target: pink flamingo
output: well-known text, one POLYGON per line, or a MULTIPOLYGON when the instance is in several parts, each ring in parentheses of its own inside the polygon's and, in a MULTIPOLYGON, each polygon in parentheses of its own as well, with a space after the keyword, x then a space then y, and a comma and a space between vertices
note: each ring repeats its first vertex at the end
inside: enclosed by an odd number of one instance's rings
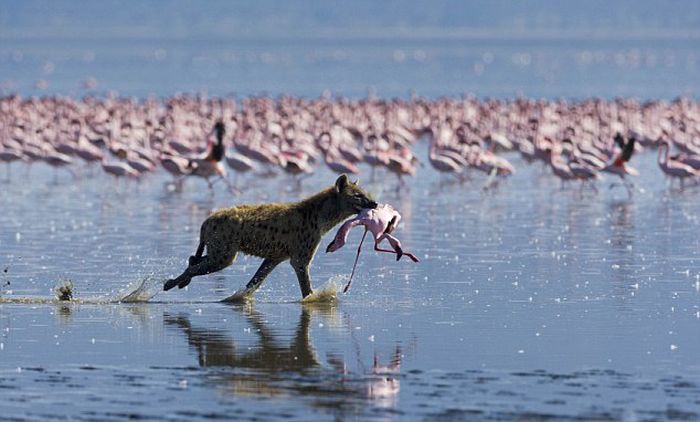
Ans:
POLYGON ((340 174, 359 174, 359 168, 353 163, 343 158, 339 154, 332 150, 328 150, 325 156, 325 161, 327 166, 334 172, 340 174))
POLYGON ((679 161, 669 158, 669 151, 670 147, 667 142, 663 142, 659 147, 657 161, 659 166, 664 173, 668 176, 679 179, 681 190, 684 186, 684 180, 689 177, 697 177, 700 173, 692 167, 679 161), (665 153, 662 160, 662 153, 665 149, 665 153))
POLYGON ((400 155, 396 154, 390 154, 387 169, 398 176, 400 182, 403 184, 403 176, 408 175, 413 176, 416 172, 416 168, 411 160, 406 159, 400 155))
POLYGON ((129 165, 129 164, 121 162, 107 162, 103 160, 101 165, 104 171, 116 177, 124 177, 124 176, 136 178, 140 176, 140 173, 129 165))
POLYGON ((73 160, 68 155, 58 152, 52 147, 48 144, 44 146, 42 160, 43 160, 54 168, 54 180, 57 175, 57 169, 60 168, 66 167, 66 170, 75 178, 75 173, 65 166, 73 164, 73 160))
POLYGON ((308 156, 304 153, 297 154, 290 152, 282 152, 280 156, 280 165, 287 173, 295 176, 303 174, 309 174, 313 173, 313 169, 309 162, 308 156))
POLYGON ((418 258, 413 254, 403 251, 400 241, 395 237, 392 234, 401 219, 401 215, 390 205, 386 204, 382 204, 373 209, 365 208, 354 218, 347 221, 341 226, 332 242, 327 247, 326 252, 333 252, 345 245, 350 230, 357 225, 362 225, 366 228, 358 248, 357 253, 349 281, 342 292, 347 292, 350 286, 360 254, 362 244, 368 231, 372 232, 375 241, 374 250, 376 251, 396 254, 397 262, 404 255, 408 257, 414 262, 419 262, 418 258), (386 238, 394 250, 383 249, 379 248, 379 244, 386 238))
POLYGON ((559 148, 553 148, 549 150, 550 156, 549 162, 554 175, 558 177, 561 181, 562 187, 566 181, 573 180, 577 178, 573 173, 570 167, 564 163, 561 159, 559 148))
POLYGON ((185 175, 189 174, 188 163, 189 165, 189 160, 185 158, 181 157, 168 155, 164 155, 160 161, 163 168, 169 173, 175 177, 185 176, 185 175))
POLYGON ((151 171, 155 168, 154 164, 150 161, 141 157, 141 156, 130 151, 126 156, 125 159, 130 166, 134 169, 140 173, 146 173, 151 171))
POLYGON ((225 158, 228 166, 234 170, 239 173, 243 173, 251 170, 255 170, 256 166, 255 162, 246 156, 242 154, 232 151, 228 151, 225 158))
POLYGON ((13 150, 8 148, 3 148, 5 149, 0 149, 0 161, 5 162, 7 167, 7 181, 10 177, 10 164, 15 161, 19 161, 24 159, 22 154, 18 151, 13 150))
POLYGON ((597 189, 594 182, 601 178, 601 177, 596 170, 588 166, 577 161, 572 161, 568 163, 569 169, 576 179, 581 180, 581 190, 587 181, 593 183, 591 185, 596 192, 597 189))
POLYGON ((466 160, 457 161, 454 157, 439 153, 435 141, 432 141, 430 146, 429 155, 429 160, 432 167, 439 172, 444 173, 448 173, 458 175, 464 171, 464 164, 466 164, 466 160))

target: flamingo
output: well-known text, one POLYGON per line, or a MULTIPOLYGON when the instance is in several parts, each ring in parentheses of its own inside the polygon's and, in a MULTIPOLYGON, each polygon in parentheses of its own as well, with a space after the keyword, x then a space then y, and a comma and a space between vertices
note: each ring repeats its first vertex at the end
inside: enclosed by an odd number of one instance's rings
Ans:
POLYGON ((165 155, 161 158, 160 162, 163 168, 169 173, 175 177, 180 177, 189 174, 188 166, 189 160, 185 158, 176 156, 169 155, 165 155))
POLYGON ((0 149, 0 161, 6 163, 7 175, 7 180, 11 179, 10 178, 10 166, 12 162, 19 161, 23 160, 24 158, 21 152, 12 149, 6 148, 2 148, 4 149, 0 149))
POLYGON ((372 233, 375 241, 374 250, 376 251, 396 254, 396 260, 399 261, 402 256, 407 256, 414 262, 419 262, 418 258, 411 253, 403 251, 401 242, 391 234, 396 228, 401 219, 401 215, 392 206, 387 204, 379 205, 375 203, 376 207, 362 209, 356 217, 347 221, 341 226, 333 240, 326 248, 326 253, 333 252, 345 245, 350 230, 357 225, 362 225, 366 228, 358 248, 357 253, 351 274, 348 282, 343 291, 347 292, 350 286, 360 254, 362 244, 368 231, 372 233), (381 249, 379 245, 386 238, 394 250, 381 249))
POLYGON ((207 154, 202 158, 190 159, 188 165, 190 175, 201 177, 207 181, 210 189, 214 186, 209 177, 219 176, 217 180, 223 180, 228 186, 231 191, 233 188, 226 179, 227 173, 222 161, 225 154, 225 147, 223 144, 223 140, 225 133, 225 126, 222 121, 217 121, 213 130, 217 139, 215 143, 209 143, 207 154))
POLYGON ((558 177, 561 182, 562 187, 565 182, 577 179, 572 170, 569 166, 562 162, 560 152, 560 148, 557 144, 557 147, 549 150, 550 157, 549 162, 554 175, 558 177))
POLYGON ((254 161, 242 154, 229 150, 225 156, 226 161, 229 167, 239 173, 244 173, 256 169, 257 167, 254 161))
POLYGON ((696 170, 700 170, 700 155, 696 154, 689 154, 685 153, 687 154, 681 154, 678 158, 677 156, 677 161, 689 166, 696 170))
POLYGON ((625 177, 627 175, 634 176, 638 176, 639 172, 632 167, 627 165, 633 154, 636 140, 634 137, 630 138, 626 143, 620 133, 618 132, 613 140, 622 148, 621 152, 605 167, 601 171, 618 175, 631 197, 633 186, 625 177))
POLYGON ((680 179, 679 180, 681 191, 684 186, 684 180, 687 178, 691 178, 700 175, 700 173, 692 167, 683 163, 683 162, 669 158, 669 153, 670 145, 666 142, 662 142, 658 150, 657 162, 660 168, 668 177, 680 179), (662 151, 666 151, 665 152, 662 159, 662 151))
POLYGON ((280 165, 287 173, 295 176, 303 174, 309 174, 313 173, 313 169, 310 164, 307 156, 303 153, 299 154, 295 154, 287 152, 282 152, 280 158, 280 165))
POLYGON ((400 155, 396 154, 389 154, 389 163, 387 167, 389 171, 397 175, 401 184, 404 184, 403 177, 404 175, 408 175, 413 176, 416 172, 416 168, 411 161, 404 158, 400 155))
MULTIPOLYGON (((582 190, 584 185, 587 181, 592 182, 601 178, 596 170, 584 164, 577 161, 571 161, 568 165, 571 172, 576 179, 581 181, 581 188, 582 190)), ((597 190, 595 184, 590 184, 596 192, 597 190)))
POLYGON ((118 178, 121 177, 129 177, 138 178, 140 175, 140 173, 128 164, 123 162, 116 162, 118 161, 109 162, 104 160, 100 163, 104 171, 118 178))
POLYGON ((75 178, 75 173, 70 169, 66 167, 73 164, 73 160, 68 155, 58 152, 52 147, 46 145, 43 150, 41 159, 54 168, 54 180, 57 176, 57 172, 59 168, 65 168, 75 178))
POLYGON ((461 161, 457 161, 457 159, 451 156, 444 154, 438 154, 437 147, 435 141, 431 141, 429 149, 429 162, 434 169, 441 173, 447 173, 457 175, 459 175, 463 173, 466 162, 462 157, 458 156, 461 161))
POLYGON ((336 153, 332 150, 328 150, 324 157, 326 165, 334 172, 340 174, 359 174, 359 168, 353 163, 348 161, 341 157, 336 153))

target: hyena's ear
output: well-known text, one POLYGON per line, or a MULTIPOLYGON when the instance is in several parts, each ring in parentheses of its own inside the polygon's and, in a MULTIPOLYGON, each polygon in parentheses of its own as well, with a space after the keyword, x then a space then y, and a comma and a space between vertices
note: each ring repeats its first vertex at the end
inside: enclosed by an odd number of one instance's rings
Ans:
POLYGON ((348 186, 349 182, 348 178, 346 174, 341 174, 336 181, 335 186, 337 192, 341 192, 346 189, 347 185, 348 186))

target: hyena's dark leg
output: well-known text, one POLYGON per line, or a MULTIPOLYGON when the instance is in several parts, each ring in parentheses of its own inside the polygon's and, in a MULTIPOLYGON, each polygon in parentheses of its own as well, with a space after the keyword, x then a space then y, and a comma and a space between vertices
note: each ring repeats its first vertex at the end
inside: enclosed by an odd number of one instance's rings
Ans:
POLYGON ((200 241, 198 248, 194 256, 190 256, 189 261, 189 266, 191 266, 199 264, 203 259, 202 255, 204 250, 205 244, 205 243, 200 241))
POLYGON ((235 250, 232 254, 214 253, 210 251, 209 255, 203 257, 201 262, 195 265, 188 267, 179 277, 167 281, 164 286, 165 291, 169 290, 176 286, 183 288, 188 285, 193 277, 204 275, 219 271, 231 265, 236 256, 235 250))
POLYGON ((297 275, 300 288, 303 299, 304 298, 312 293, 310 273, 309 272, 310 259, 292 259, 290 263, 294 269, 297 275))
POLYGON ((262 284, 266 278, 270 273, 282 260, 268 259, 264 259, 264 260, 254 275, 251 279, 246 285, 246 289, 252 289, 257 290, 262 284))

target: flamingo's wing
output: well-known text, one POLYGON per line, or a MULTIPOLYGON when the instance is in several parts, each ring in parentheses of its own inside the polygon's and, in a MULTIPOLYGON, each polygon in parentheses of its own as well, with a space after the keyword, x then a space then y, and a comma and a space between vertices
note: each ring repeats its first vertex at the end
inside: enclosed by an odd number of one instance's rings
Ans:
POLYGON ((625 146, 624 139, 620 133, 619 132, 615 135, 614 139, 615 143, 622 149, 624 149, 625 146))
POLYGON ((636 140, 635 138, 630 138, 628 142, 625 144, 623 149, 621 155, 622 160, 626 162, 629 161, 633 154, 636 140))

